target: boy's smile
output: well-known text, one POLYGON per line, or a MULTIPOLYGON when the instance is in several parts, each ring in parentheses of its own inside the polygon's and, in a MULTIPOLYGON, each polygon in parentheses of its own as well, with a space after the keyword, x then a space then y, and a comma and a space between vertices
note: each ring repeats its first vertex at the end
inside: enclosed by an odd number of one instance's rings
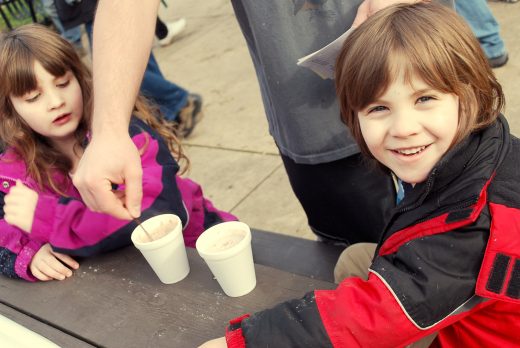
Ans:
POLYGON ((433 89, 420 79, 414 78, 408 84, 405 80, 401 73, 382 96, 357 113, 363 137, 372 155, 380 162, 391 170, 402 180, 409 183, 418 183, 424 181, 432 169, 451 146, 457 131, 459 111, 459 101, 456 95, 443 93, 433 89))

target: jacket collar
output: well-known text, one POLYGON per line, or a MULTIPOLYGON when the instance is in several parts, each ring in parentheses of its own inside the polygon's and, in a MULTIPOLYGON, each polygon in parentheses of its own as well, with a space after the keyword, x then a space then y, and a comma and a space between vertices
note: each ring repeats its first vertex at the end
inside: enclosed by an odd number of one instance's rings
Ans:
POLYGON ((416 223, 450 210, 455 207, 470 206, 477 201, 483 188, 494 173, 503 160, 510 147, 510 137, 508 123, 501 114, 492 125, 471 134, 445 154, 438 164, 434 167, 425 181, 414 186, 414 190, 404 197, 403 201, 394 211, 385 231, 389 229, 396 231, 416 223), (413 214, 405 214, 411 210, 413 214))

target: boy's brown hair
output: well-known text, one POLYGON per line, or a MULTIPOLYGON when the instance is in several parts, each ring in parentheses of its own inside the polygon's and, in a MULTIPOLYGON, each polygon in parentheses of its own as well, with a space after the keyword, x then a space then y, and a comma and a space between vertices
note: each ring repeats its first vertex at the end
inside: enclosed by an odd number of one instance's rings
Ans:
POLYGON ((400 72, 404 73, 405 81, 410 82, 413 75, 420 78, 431 87, 444 93, 451 93, 459 96, 459 122, 457 132, 452 146, 459 142, 470 133, 491 124, 498 116, 505 103, 501 86, 497 81, 478 42, 469 27, 455 12, 444 6, 432 2, 391 6, 374 14, 355 30, 346 40, 336 62, 335 82, 342 118, 349 128, 364 154, 372 157, 361 133, 357 113, 383 94, 400 72))

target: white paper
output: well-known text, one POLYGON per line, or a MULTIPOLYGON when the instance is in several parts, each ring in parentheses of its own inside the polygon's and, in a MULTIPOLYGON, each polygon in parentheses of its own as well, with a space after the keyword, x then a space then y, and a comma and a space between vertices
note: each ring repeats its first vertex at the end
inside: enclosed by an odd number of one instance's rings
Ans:
POLYGON ((308 68, 324 79, 334 79, 335 66, 335 62, 345 40, 350 34, 354 28, 349 28, 345 33, 327 45, 320 49, 304 57, 298 59, 297 64, 299 66, 308 68))

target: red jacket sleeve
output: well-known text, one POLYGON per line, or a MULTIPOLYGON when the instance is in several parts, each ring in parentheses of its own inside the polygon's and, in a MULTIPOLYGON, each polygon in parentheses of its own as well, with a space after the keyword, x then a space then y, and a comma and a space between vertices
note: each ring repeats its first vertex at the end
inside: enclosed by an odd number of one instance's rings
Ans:
POLYGON ((246 347, 263 347, 268 346, 295 347, 403 347, 491 305, 494 301, 475 296, 475 284, 486 243, 487 231, 478 225, 472 225, 461 229, 411 241, 392 254, 378 256, 372 264, 368 280, 353 277, 345 279, 335 290, 317 290, 301 299, 284 302, 270 309, 257 313, 241 321, 240 327, 246 347), (465 262, 460 262, 462 254, 465 262))

